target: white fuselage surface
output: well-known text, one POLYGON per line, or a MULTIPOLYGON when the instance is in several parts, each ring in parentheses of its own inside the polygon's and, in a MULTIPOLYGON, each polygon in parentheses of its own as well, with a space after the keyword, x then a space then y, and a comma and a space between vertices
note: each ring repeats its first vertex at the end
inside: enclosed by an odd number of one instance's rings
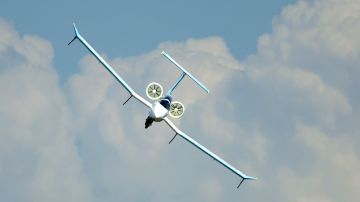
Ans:
POLYGON ((155 120, 153 121, 159 122, 165 118, 168 112, 168 108, 167 110, 163 105, 160 105, 162 104, 159 101, 155 102, 152 106, 152 108, 149 113, 149 117, 150 117, 155 120))

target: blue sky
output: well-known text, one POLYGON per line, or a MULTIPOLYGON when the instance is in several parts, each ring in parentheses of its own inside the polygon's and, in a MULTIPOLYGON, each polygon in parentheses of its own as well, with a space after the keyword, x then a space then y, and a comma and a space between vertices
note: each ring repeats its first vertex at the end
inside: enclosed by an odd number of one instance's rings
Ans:
POLYGON ((0 201, 92 201, 96 202, 127 201, 261 201, 330 202, 343 201, 356 202, 360 200, 360 150, 359 146, 360 97, 358 92, 360 53, 360 5, 358 0, 303 0, 299 1, 229 1, 225 2, 205 1, 151 1, 153 3, 108 1, 104 2, 50 2, 34 1, 28 2, 2 1, 0 8, 0 168, 0 201), (210 94, 206 94, 189 79, 185 79, 174 93, 174 99, 185 103, 186 111, 181 120, 174 120, 175 124, 192 137, 242 171, 260 179, 243 184, 240 190, 235 189, 240 179, 186 142, 179 138, 168 144, 174 133, 163 123, 155 124, 145 131, 143 127, 148 111, 134 100, 122 106, 129 95, 88 52, 78 41, 67 47, 74 34, 71 24, 75 20, 80 32, 104 57, 125 80, 143 97, 148 83, 158 81, 167 91, 179 74, 178 70, 159 54, 162 50, 166 50, 210 89, 210 94))
POLYGON ((97 42, 95 47, 112 57, 120 55, 124 57, 144 53, 156 47, 162 41, 183 41, 189 38, 199 38, 213 36, 221 36, 226 42, 234 55, 240 59, 256 50, 256 42, 259 35, 271 30, 271 17, 280 12, 282 7, 294 1, 287 0, 267 1, 263 0, 249 1, 190 1, 163 1, 159 0, 151 1, 52 1, 12 1, 4 0, 0 9, 2 16, 14 25, 21 34, 34 34, 51 40, 56 52, 54 60, 57 69, 64 79, 77 70, 69 68, 68 62, 75 62, 79 56, 69 52, 68 48, 63 46, 71 39, 73 33, 69 26, 74 20, 91 41, 97 42))

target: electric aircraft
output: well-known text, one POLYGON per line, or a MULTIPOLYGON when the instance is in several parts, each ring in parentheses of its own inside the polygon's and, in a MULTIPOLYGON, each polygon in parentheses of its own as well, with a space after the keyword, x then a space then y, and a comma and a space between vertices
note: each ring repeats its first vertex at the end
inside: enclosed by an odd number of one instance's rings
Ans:
POLYGON ((247 175, 235 168, 218 156, 210 151, 180 130, 173 124, 167 116, 169 115, 174 118, 180 118, 183 114, 185 110, 184 105, 180 102, 172 100, 172 93, 186 75, 190 78, 204 90, 209 94, 209 89, 199 81, 191 74, 180 65, 168 54, 164 52, 160 53, 164 56, 177 67, 178 67, 181 72, 180 76, 175 83, 163 97, 163 89, 161 85, 155 82, 149 84, 146 89, 146 93, 147 97, 155 102, 152 104, 135 92, 114 70, 95 50, 80 34, 77 29, 74 22, 73 26, 75 34, 74 38, 67 44, 70 45, 74 40, 78 39, 90 52, 114 77, 128 92, 131 96, 122 104, 125 105, 131 98, 135 98, 150 109, 149 114, 145 122, 145 128, 148 128, 154 121, 157 122, 165 121, 171 128, 175 132, 175 136, 170 140, 169 145, 174 139, 178 135, 215 160, 241 178, 240 184, 237 187, 238 189, 244 180, 253 180, 257 178, 247 175))

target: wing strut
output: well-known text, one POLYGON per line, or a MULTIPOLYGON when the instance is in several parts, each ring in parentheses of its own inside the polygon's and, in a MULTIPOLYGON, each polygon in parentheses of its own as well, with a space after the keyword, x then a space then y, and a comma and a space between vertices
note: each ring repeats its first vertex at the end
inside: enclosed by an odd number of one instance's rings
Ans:
POLYGON ((129 95, 131 96, 122 104, 125 105, 133 96, 134 95, 129 95))
POLYGON ((174 137, 170 140, 169 144, 175 139, 178 134, 177 132, 174 137))
POLYGON ((67 44, 69 45, 75 40, 77 39, 77 36, 76 36, 67 44))
POLYGON ((242 179, 238 186, 236 187, 239 188, 245 179, 246 178, 242 178, 242 179))
POLYGON ((190 137, 177 128, 166 116, 163 120, 170 126, 176 134, 170 142, 178 135, 194 146, 202 151, 210 157, 237 175, 242 179, 238 187, 239 188, 241 184, 242 184, 244 180, 255 180, 256 178, 247 175, 238 170, 218 156, 206 148, 190 137))

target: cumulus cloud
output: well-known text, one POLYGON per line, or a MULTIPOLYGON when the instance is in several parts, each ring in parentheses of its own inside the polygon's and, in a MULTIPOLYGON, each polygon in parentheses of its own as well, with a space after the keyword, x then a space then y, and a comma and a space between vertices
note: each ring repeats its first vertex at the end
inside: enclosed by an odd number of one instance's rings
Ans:
MULTIPOLYGON (((163 193, 168 192, 166 198, 171 199, 180 195, 179 200, 196 198, 200 200, 209 199, 205 193, 208 188, 213 190, 213 201, 225 194, 220 190, 224 180, 214 179, 209 181, 206 176, 216 173, 232 175, 224 168, 209 160, 207 156, 179 138, 169 148, 167 144, 173 133, 165 124, 156 124, 148 130, 144 130, 144 121, 148 113, 145 107, 132 99, 124 108, 121 103, 128 97, 127 93, 98 63, 95 59, 88 55, 81 59, 79 64, 81 72, 71 76, 63 87, 59 85, 58 76, 52 64, 54 52, 50 43, 42 38, 32 35, 20 36, 9 22, 1 20, 1 31, 6 40, 1 41, 1 69, 1 91, 4 97, 1 101, 1 121, 6 126, 1 128, 1 166, 0 174, 2 181, 11 181, 10 187, 2 184, 4 192, 1 199, 16 201, 55 201, 59 200, 74 201, 129 200, 140 200, 144 198, 156 201, 163 200, 163 193), (169 183, 176 187, 182 187, 183 192, 171 189, 169 183), (143 196, 132 190, 142 190, 143 196), (193 164, 200 160, 207 163, 193 164), (212 165, 213 169, 205 169, 208 165, 212 165), (193 186, 188 186, 189 181, 193 182, 193 186), (157 186, 150 185, 157 181, 157 186), (13 166, 19 169, 12 170, 13 166)), ((154 50, 143 55, 126 58, 107 59, 138 93, 145 97, 145 86, 153 80, 160 82, 166 90, 173 84, 181 72, 172 64, 160 55, 161 50, 166 50, 210 88, 214 96, 224 96, 222 81, 243 69, 237 60, 230 53, 223 39, 218 36, 202 39, 190 39, 184 42, 164 42, 154 50)), ((232 140, 237 127, 235 122, 228 123, 220 118, 207 122, 203 121, 205 116, 215 117, 223 115, 221 111, 207 110, 216 106, 217 99, 205 99, 207 94, 187 78, 175 93, 176 98, 185 104, 188 109, 190 121, 202 121, 201 127, 192 130, 193 125, 177 122, 180 126, 196 139, 202 134, 211 133, 204 143, 211 143, 212 148, 225 156, 228 150, 220 144, 214 149, 214 141, 222 140, 231 149, 238 150, 232 140), (224 138, 220 132, 229 126, 233 126, 226 130, 228 138, 224 138), (221 126, 209 131, 209 124, 221 126)), ((232 158, 237 164, 241 159, 232 158)), ((79 51, 87 51, 82 46, 79 51)))
POLYGON ((0 159, 1 199, 7 201, 87 201, 91 196, 82 173, 82 166, 72 136, 69 132, 69 124, 68 119, 70 115, 64 95, 58 84, 58 77, 52 65, 53 51, 51 44, 47 41, 33 35, 19 36, 11 25, 4 20, 0 18, 0 28, 3 41, 0 44, 0 61, 7 61, 0 66, 0 91, 2 95, 0 102, 0 159))
POLYGON ((247 57, 241 64, 247 67, 245 81, 240 84, 250 86, 251 91, 236 99, 256 108, 251 116, 251 123, 256 123, 262 130, 269 143, 267 157, 272 156, 273 163, 263 165, 264 170, 259 172, 264 174, 265 179, 258 188, 270 188, 272 194, 268 193, 263 194, 279 201, 358 201, 360 196, 357 192, 359 176, 356 172, 359 168, 359 150, 355 146, 358 142, 357 134, 358 124, 353 120, 358 120, 359 116, 358 96, 353 94, 356 88, 358 71, 359 53, 359 28, 359 1, 327 1, 319 0, 317 1, 300 1, 284 8, 280 16, 275 17, 273 21, 273 31, 259 37, 257 53, 247 57), (250 96, 258 100, 254 101, 246 98, 250 96), (269 172, 277 174, 269 177, 269 172), (276 183, 280 187, 272 187, 276 183))
MULTIPOLYGON (((182 193, 194 193, 179 198, 204 200, 205 194, 199 195, 192 190, 203 190, 207 187, 214 189, 226 182, 213 180, 213 184, 208 186, 204 174, 211 175, 215 172, 230 174, 225 168, 214 169, 219 166, 199 151, 179 138, 170 145, 177 150, 169 151, 168 142, 174 133, 164 123, 156 124, 144 131, 144 121, 148 113, 147 109, 135 100, 131 100, 123 108, 122 104, 129 95, 103 68, 94 58, 87 56, 80 62, 82 71, 78 74, 71 77, 67 85, 67 90, 71 96, 70 100, 73 111, 77 111, 77 129, 82 137, 80 141, 87 145, 80 148, 86 152, 88 147, 97 147, 104 145, 109 149, 102 155, 116 155, 112 158, 103 160, 104 165, 98 165, 97 171, 90 170, 91 176, 98 172, 108 177, 115 167, 121 170, 114 178, 118 180, 112 186, 125 186, 118 182, 126 182, 128 188, 135 188, 154 193, 150 200, 158 200, 159 188, 163 192, 169 192, 167 197, 172 198, 180 192, 169 189, 170 179, 179 186, 187 184, 186 178, 192 178, 193 185, 183 188, 182 193), (88 135, 81 135, 90 128, 96 131, 97 140, 93 141, 88 135), (172 176, 175 169, 182 170, 178 175, 172 176), (148 187, 153 181, 158 182, 156 187, 148 187), (206 164, 201 163, 189 166, 202 159, 206 164), (214 170, 205 169, 208 164, 213 166, 214 170), (203 168, 203 175, 198 175, 203 168), (167 163, 165 167, 160 166, 167 163), (128 170, 132 171, 130 176, 128 170), (199 170, 194 171, 195 167, 199 170)), ((169 88, 181 73, 176 67, 160 54, 162 50, 166 50, 181 64, 188 69, 209 87, 212 91, 213 96, 225 97, 223 81, 235 73, 241 73, 242 67, 237 60, 233 58, 222 39, 217 36, 200 40, 190 39, 184 42, 165 42, 161 44, 154 50, 146 54, 125 58, 107 59, 116 70, 139 94, 145 97, 145 89, 148 83, 156 81, 163 85, 165 90, 169 88)), ((235 121, 230 122, 220 119, 224 112, 212 110, 220 99, 207 99, 206 95, 191 79, 186 79, 174 93, 175 99, 184 103, 187 109, 184 116, 187 122, 178 121, 179 127, 205 145, 209 142, 210 148, 225 157, 232 157, 234 163, 238 163, 242 160, 233 156, 225 156, 229 147, 240 153, 240 150, 232 140, 238 132, 235 121), (214 117, 214 120, 204 119, 206 117, 214 117), (218 141, 222 144, 213 144, 218 141)), ((100 187, 113 190, 100 179, 92 178, 95 189, 100 187)), ((124 195, 132 200, 137 200, 126 188, 114 195, 119 196, 124 195)), ((218 191, 213 194, 220 199, 224 192, 218 191)), ((84 51, 83 46, 79 51, 84 51)))
POLYGON ((360 176, 358 172, 360 168, 360 160, 357 155, 356 146, 351 140, 346 137, 338 136, 329 136, 332 134, 327 134, 317 127, 300 124, 296 126, 296 134, 295 139, 308 150, 309 155, 306 161, 301 162, 307 164, 305 169, 296 169, 285 166, 279 169, 278 175, 280 188, 284 191, 283 200, 306 201, 338 201, 342 200, 351 201, 358 201, 360 195, 356 194, 359 189, 359 184, 360 176))
POLYGON ((275 64, 271 65, 268 63, 266 67, 261 66, 251 65, 255 69, 250 70, 250 77, 260 85, 272 86, 271 91, 275 100, 279 96, 286 98, 282 100, 280 99, 276 101, 283 102, 291 102, 292 106, 305 111, 319 121, 328 124, 333 124, 339 116, 351 114, 351 107, 345 95, 338 89, 324 82, 321 78, 321 76, 311 71, 305 70, 302 68, 285 65, 275 64))
POLYGON ((339 200, 349 197, 348 201, 354 200, 355 201, 360 199, 358 195, 351 195, 356 192, 360 189, 359 185, 360 175, 357 171, 360 169, 360 159, 357 154, 356 145, 349 137, 343 136, 331 136, 331 134, 327 134, 315 127, 302 125, 297 125, 297 131, 296 138, 315 154, 314 155, 313 177, 317 176, 322 178, 322 186, 324 189, 331 190, 330 195, 339 200), (336 192, 338 186, 347 188, 341 191, 343 192, 336 192), (322 166, 326 167, 328 169, 322 169, 322 166))
POLYGON ((6 20, 0 20, 0 90, 2 94, 0 101, 0 177, 1 199, 7 201, 120 201, 208 201, 229 200, 262 201, 359 201, 359 175, 360 163, 358 143, 359 97, 356 93, 359 57, 359 5, 357 0, 318 0, 314 1, 299 1, 284 8, 281 15, 274 17, 272 31, 259 37, 258 51, 240 62, 234 58, 221 37, 212 37, 200 39, 189 39, 182 42, 164 42, 150 52, 130 57, 105 58, 126 81, 140 94, 145 97, 145 89, 148 83, 156 80, 167 90, 180 74, 176 67, 160 55, 161 50, 166 51, 210 88, 210 95, 206 94, 189 79, 185 79, 174 93, 175 99, 184 103, 187 109, 183 117, 175 123, 188 134, 248 174, 255 174, 260 180, 245 183, 240 191, 234 189, 239 180, 235 176, 180 138, 167 146, 173 132, 163 122, 144 130, 144 121, 148 113, 146 108, 133 99, 123 106, 128 94, 78 42, 71 45, 71 51, 86 53, 79 63, 80 72, 70 76, 63 86, 59 86, 58 77, 52 63, 54 51, 48 41, 32 35, 21 36, 6 20))

